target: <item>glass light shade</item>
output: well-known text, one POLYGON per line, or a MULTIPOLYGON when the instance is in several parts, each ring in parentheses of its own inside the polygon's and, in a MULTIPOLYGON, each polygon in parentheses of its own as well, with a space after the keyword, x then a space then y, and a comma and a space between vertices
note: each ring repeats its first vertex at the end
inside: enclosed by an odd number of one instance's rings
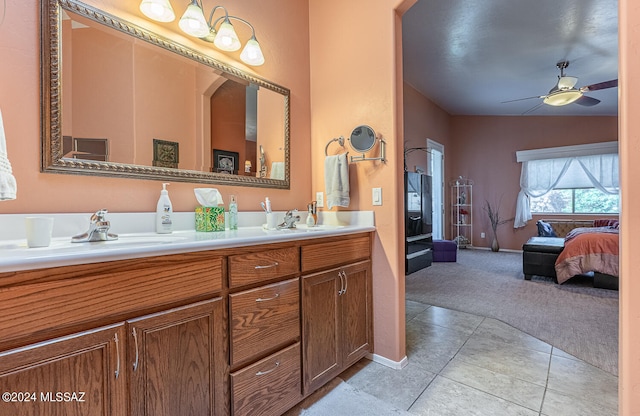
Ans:
POLYGON ((566 105, 572 103, 577 100, 583 95, 581 91, 574 89, 569 90, 562 90, 551 93, 544 98, 543 103, 554 106, 561 106, 566 105))
POLYGON ((264 56, 262 52, 259 43, 253 36, 247 43, 242 51, 240 56, 241 60, 249 65, 256 66, 262 65, 265 61, 264 56))
POLYGON ((183 31, 189 35, 200 38, 209 35, 210 29, 206 21, 202 10, 194 0, 187 8, 180 20, 179 26, 183 31))
POLYGON ((578 78, 569 76, 564 76, 559 79, 559 80, 557 85, 558 89, 563 90, 572 89, 576 84, 578 80, 578 78))
POLYGON ((142 0, 140 7, 141 12, 146 16, 156 21, 163 22, 172 22, 175 18, 175 14, 169 0, 142 0))
POLYGON ((225 19, 218 30, 214 41, 214 45, 219 49, 225 51, 237 51, 241 46, 239 39, 232 25, 227 18, 225 19))

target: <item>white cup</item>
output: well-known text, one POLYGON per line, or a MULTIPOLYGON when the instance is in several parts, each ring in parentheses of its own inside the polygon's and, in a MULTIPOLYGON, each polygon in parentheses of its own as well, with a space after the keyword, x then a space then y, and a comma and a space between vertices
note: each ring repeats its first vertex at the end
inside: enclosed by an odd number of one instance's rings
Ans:
POLYGON ((276 213, 270 212, 266 214, 266 228, 269 230, 273 230, 277 228, 277 218, 275 214, 276 213))
POLYGON ((25 222, 27 242, 28 247, 32 248, 39 247, 46 247, 50 245, 54 220, 52 217, 26 217, 25 222))

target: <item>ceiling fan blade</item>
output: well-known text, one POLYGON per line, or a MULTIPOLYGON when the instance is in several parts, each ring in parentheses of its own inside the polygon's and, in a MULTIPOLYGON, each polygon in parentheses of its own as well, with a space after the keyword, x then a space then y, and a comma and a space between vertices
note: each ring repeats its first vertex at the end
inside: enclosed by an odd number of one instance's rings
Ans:
POLYGON ((533 112, 544 104, 543 102, 542 102, 522 113, 521 115, 525 115, 533 112))
POLYGON ((581 91, 585 92, 617 87, 618 85, 618 79, 608 81, 599 83, 586 86, 581 88, 581 91))
POLYGON ((576 103, 583 106, 593 106, 601 102, 597 99, 584 95, 574 102, 576 103))
POLYGON ((520 101, 538 98, 544 98, 544 96, 531 96, 533 97, 529 97, 517 99, 500 102, 503 103, 508 103, 520 101))

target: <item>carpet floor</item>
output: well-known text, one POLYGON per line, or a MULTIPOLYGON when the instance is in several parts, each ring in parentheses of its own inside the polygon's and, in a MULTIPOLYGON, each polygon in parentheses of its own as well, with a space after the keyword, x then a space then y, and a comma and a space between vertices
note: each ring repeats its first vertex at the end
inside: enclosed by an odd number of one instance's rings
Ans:
POLYGON ((431 266, 406 276, 406 299, 500 320, 611 374, 618 375, 618 292, 605 289, 592 288, 592 277, 578 276, 562 285, 555 284, 552 279, 535 276, 530 282, 523 279, 521 253, 478 250, 459 250, 457 263, 435 263, 431 266))

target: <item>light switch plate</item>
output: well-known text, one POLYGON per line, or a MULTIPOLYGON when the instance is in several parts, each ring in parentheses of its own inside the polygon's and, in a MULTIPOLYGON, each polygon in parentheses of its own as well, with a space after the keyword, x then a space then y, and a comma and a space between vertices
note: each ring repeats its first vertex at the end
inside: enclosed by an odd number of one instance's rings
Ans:
POLYGON ((382 188, 372 188, 372 204, 375 206, 381 206, 382 204, 382 188))
POLYGON ((324 196, 323 192, 319 191, 321 192, 316 192, 316 206, 319 207, 324 207, 324 196))

